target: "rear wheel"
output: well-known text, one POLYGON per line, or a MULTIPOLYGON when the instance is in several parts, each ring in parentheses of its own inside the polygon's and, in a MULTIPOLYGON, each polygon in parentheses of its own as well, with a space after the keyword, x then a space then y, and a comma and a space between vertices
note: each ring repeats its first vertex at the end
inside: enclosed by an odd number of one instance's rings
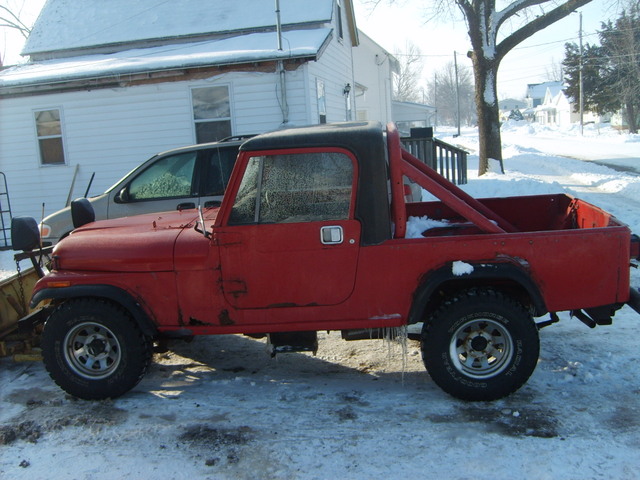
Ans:
POLYGON ((423 362, 434 382, 448 393, 460 399, 478 401, 499 399, 515 391, 525 383, 535 369, 539 354, 539 342, 538 331, 530 313, 518 302, 507 296, 489 289, 474 289, 459 293, 447 301, 424 323, 421 340, 423 362))
POLYGON ((73 299, 58 306, 49 317, 45 325, 42 337, 44 363, 52 379, 67 392, 77 397, 89 400, 97 399, 114 398, 126 393, 138 383, 146 371, 151 359, 151 342, 140 330, 128 313, 117 305, 100 299, 73 299))

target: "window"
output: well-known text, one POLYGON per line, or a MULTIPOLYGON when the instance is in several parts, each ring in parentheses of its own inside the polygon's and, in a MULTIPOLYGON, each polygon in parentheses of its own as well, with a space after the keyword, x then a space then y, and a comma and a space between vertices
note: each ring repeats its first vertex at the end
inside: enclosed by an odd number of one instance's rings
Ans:
POLYGON ((145 170, 130 183, 128 189, 128 197, 131 201, 180 197, 190 196, 197 192, 192 192, 193 176, 198 152, 189 152, 181 154, 162 158, 145 170))
POLYGON ((353 165, 351 159, 346 154, 329 152, 264 156, 251 158, 238 192, 231 214, 230 224, 262 223, 292 223, 331 220, 343 220, 349 218, 353 177, 353 165))
POLYGON ((56 109, 38 111, 34 112, 40 155, 40 161, 41 165, 64 165, 65 161, 62 134, 62 130, 60 110, 56 109))
POLYGON ((338 36, 341 41, 344 37, 342 18, 342 13, 341 0, 337 0, 336 5, 336 13, 337 26, 338 36))
POLYGON ((202 143, 213 142, 232 135, 230 101, 228 86, 214 86, 216 87, 197 88, 191 89, 196 136, 196 143, 202 143))
POLYGON ((223 195, 228 182, 236 160, 238 148, 217 148, 210 152, 208 167, 204 176, 204 181, 203 190, 201 195, 206 196, 223 195))
POLYGON ((325 88, 324 81, 316 78, 317 96, 317 102, 319 118, 319 123, 323 124, 327 123, 326 98, 325 93, 325 88))

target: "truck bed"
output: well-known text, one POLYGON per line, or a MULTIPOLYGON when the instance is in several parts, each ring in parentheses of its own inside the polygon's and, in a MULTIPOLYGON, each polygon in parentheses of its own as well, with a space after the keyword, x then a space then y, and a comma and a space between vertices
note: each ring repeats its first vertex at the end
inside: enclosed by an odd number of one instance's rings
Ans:
MULTIPOLYGON (((537 232, 616 227, 625 227, 616 218, 599 208, 584 201, 565 194, 541 195, 478 199, 481 203, 512 224, 518 232, 537 232)), ((449 227, 436 228, 423 232, 423 236, 436 236, 458 234, 483 234, 481 230, 457 214, 442 202, 406 203, 407 217, 421 217, 426 216, 430 219, 449 222, 449 227)))

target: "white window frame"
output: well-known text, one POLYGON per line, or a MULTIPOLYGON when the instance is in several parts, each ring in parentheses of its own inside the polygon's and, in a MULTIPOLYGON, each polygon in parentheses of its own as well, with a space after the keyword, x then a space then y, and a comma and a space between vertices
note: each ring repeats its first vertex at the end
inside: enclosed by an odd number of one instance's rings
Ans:
POLYGON ((47 168, 51 167, 66 166, 68 165, 67 155, 65 147, 66 141, 65 139, 64 114, 62 106, 52 106, 50 107, 46 107, 34 109, 32 110, 32 114, 37 151, 38 151, 38 166, 47 168), (56 109, 59 115, 60 129, 60 133, 55 135, 39 135, 38 128, 38 124, 36 116, 39 112, 55 111, 56 109), (52 139, 59 138, 61 142, 63 162, 59 163, 44 163, 40 140, 52 139))
POLYGON ((319 78, 316 78, 316 97, 318 113, 318 123, 321 124, 327 123, 327 111, 326 90, 325 81, 319 78))
POLYGON ((232 135, 235 130, 233 120, 233 109, 232 90, 230 84, 217 84, 215 85, 195 85, 190 87, 189 92, 189 100, 191 104, 193 127, 194 143, 198 143, 197 132, 196 126, 200 123, 223 122, 229 122, 230 130, 229 134, 232 135), (203 119, 196 119, 193 97, 193 91, 200 89, 222 88, 223 87, 227 89, 229 105, 229 117, 218 117, 203 119))

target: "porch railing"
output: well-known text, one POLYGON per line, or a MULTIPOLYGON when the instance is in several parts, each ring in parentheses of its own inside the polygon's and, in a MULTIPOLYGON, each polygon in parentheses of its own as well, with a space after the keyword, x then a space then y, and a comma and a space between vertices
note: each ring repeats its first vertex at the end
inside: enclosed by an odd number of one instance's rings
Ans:
POLYGON ((412 129, 412 137, 401 137, 401 142, 404 148, 410 153, 438 172, 453 183, 458 185, 467 183, 467 160, 468 152, 464 150, 427 135, 429 135, 431 129, 412 129), (413 130, 418 130, 417 137, 413 130))

